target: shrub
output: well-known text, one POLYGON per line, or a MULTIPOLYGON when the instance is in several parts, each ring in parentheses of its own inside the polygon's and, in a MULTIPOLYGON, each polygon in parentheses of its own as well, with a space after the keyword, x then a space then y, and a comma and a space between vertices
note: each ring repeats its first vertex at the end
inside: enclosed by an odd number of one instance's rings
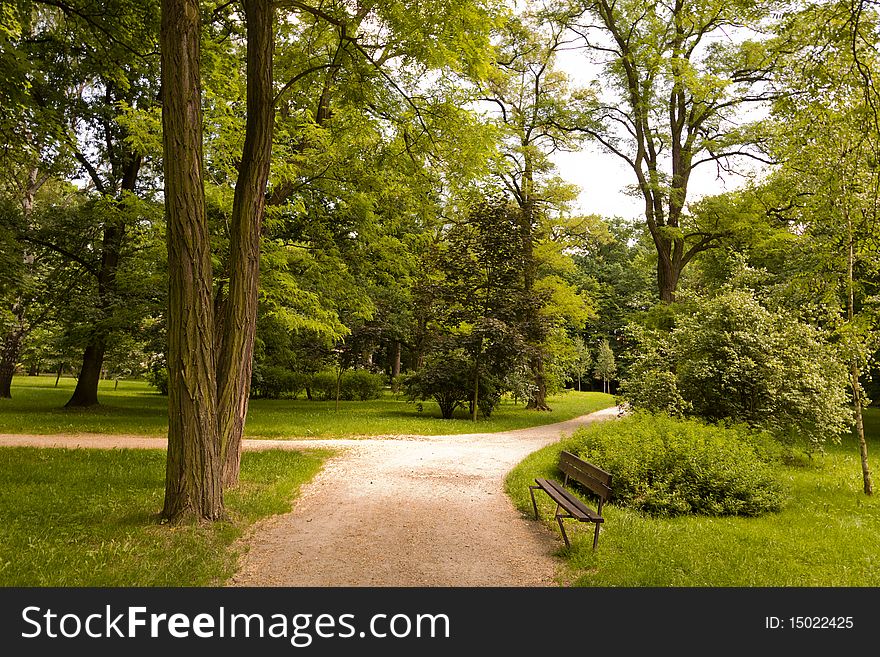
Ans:
POLYGON ((365 401, 375 399, 379 397, 384 383, 384 377, 380 374, 372 373, 366 370, 360 369, 361 370, 346 371, 343 375, 341 383, 341 398, 346 399, 365 401))
MULTIPOLYGON (((409 401, 433 399, 439 404, 442 418, 451 420, 457 408, 467 406, 473 413, 474 375, 474 367, 462 350, 451 350, 445 353, 433 355, 420 370, 405 376, 403 380, 405 390, 409 401)), ((499 379, 482 370, 480 376, 478 400, 478 408, 485 417, 489 417, 500 400, 504 389, 499 379)))
POLYGON ((169 378, 167 368, 163 365, 156 365, 150 367, 144 375, 148 383, 155 388, 162 395, 168 395, 169 378))
POLYGON ((577 431, 572 437, 572 449, 581 457, 612 473, 613 502, 655 515, 668 516, 687 514, 754 516, 781 508, 782 493, 765 459, 773 457, 763 437, 742 426, 726 427, 705 424, 694 420, 681 420, 662 415, 636 414, 616 422, 596 424, 577 431))
POLYGON ((837 437, 848 429, 852 416, 848 406, 846 372, 838 352, 822 331, 790 317, 764 309, 749 291, 728 289, 716 297, 695 300, 692 304, 681 306, 673 328, 669 332, 631 327, 638 355, 621 387, 621 395, 637 409, 698 417, 710 421, 740 422, 772 431, 776 437, 790 444, 799 439, 807 441, 810 448, 819 445, 828 437, 837 437))
POLYGON ((270 365, 255 365, 252 373, 251 384, 251 394, 255 397, 271 399, 276 399, 286 396, 295 399, 305 386, 308 378, 306 375, 292 371, 280 366, 270 365))
POLYGON ((337 376, 335 372, 329 371, 323 371, 315 374, 311 377, 310 386, 313 396, 319 400, 324 401, 334 400, 336 398, 337 380, 337 376))

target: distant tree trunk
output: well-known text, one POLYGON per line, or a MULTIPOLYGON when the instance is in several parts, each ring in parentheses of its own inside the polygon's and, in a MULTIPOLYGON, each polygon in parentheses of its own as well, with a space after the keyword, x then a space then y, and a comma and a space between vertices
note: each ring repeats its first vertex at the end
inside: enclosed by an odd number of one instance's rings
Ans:
POLYGON ((57 388, 62 374, 63 372, 64 367, 63 363, 59 366, 58 370, 54 387, 57 388))
POLYGON ((88 407, 98 405, 98 387, 106 346, 100 336, 94 336, 85 349, 81 368, 74 392, 65 407, 88 407))
POLYGON ((244 0, 243 5, 247 28, 247 114, 243 152, 234 196, 230 233, 229 295, 224 310, 222 339, 217 372, 219 425, 221 452, 224 464, 224 486, 231 487, 238 485, 242 438, 248 409, 258 298, 260 242, 271 156, 274 117, 273 94, 274 4, 263 0, 244 0))
POLYGON ((163 133, 169 286, 169 303, 167 325, 169 392, 169 420, 165 494, 162 516, 168 521, 215 520, 224 516, 222 476, 223 470, 218 433, 216 368, 213 344, 214 327, 210 244, 206 219, 203 180, 201 90, 200 77, 200 8, 198 0, 162 0, 162 17, 160 37, 162 71, 163 133))
POLYGON ((0 354, 0 398, 11 398, 11 385, 21 350, 23 337, 20 331, 13 330, 6 334, 0 354))
POLYGON ((401 366, 401 342, 399 341, 395 341, 392 362, 392 378, 395 379, 400 376, 401 366))
POLYGON ((549 406, 546 401, 547 392, 546 387, 546 378, 544 368, 543 357, 539 355, 532 360, 532 368, 534 379, 534 385, 532 389, 532 393, 525 408, 533 410, 549 411, 552 410, 549 406))
MULTIPOLYGON (((102 317, 108 316, 112 311, 112 306, 116 303, 117 283, 117 274, 126 232, 124 222, 106 224, 103 232, 101 259, 97 276, 99 312, 102 317)), ((98 383, 101 377, 109 332, 106 328, 100 327, 93 330, 84 351, 82 365, 75 389, 65 407, 88 407, 98 405, 98 383)), ((124 171, 121 187, 120 203, 126 203, 125 194, 134 191, 142 160, 140 156, 129 153, 125 158, 124 171)))

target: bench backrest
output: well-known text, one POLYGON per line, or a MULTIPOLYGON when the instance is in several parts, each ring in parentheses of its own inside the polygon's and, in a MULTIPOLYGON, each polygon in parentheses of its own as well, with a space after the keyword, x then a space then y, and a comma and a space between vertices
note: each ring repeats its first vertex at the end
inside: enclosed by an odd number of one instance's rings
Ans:
POLYGON ((598 496, 600 505, 599 509, 601 514, 601 505, 611 497, 611 474, 589 463, 566 451, 562 451, 560 455, 559 468, 565 476, 564 486, 568 484, 568 478, 573 479, 598 496))

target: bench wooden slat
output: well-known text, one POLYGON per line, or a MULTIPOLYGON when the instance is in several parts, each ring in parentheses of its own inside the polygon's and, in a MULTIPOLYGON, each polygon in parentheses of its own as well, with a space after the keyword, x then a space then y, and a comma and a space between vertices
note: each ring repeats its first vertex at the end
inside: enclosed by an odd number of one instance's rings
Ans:
POLYGON ((556 481, 544 479, 536 479, 536 483, 556 502, 561 506, 576 519, 580 521, 597 522, 603 522, 604 520, 597 512, 585 505, 582 501, 556 481))
POLYGON ((564 450, 560 455, 559 467, 562 472, 581 484, 600 497, 605 501, 611 497, 611 474, 587 462, 564 450))

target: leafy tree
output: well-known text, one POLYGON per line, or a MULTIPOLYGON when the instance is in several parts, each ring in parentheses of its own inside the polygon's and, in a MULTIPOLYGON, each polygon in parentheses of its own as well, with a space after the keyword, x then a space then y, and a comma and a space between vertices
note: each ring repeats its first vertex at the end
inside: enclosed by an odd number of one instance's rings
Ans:
POLYGON ((594 372, 594 377, 603 381, 603 392, 610 392, 609 382, 617 374, 617 369, 613 352, 607 340, 602 340, 598 347, 594 372))
POLYGON ((807 297, 819 321, 834 330, 845 350, 862 467, 863 491, 873 493, 862 414, 866 402, 862 381, 868 368, 869 357, 878 347, 875 330, 878 317, 877 292, 880 281, 880 251, 876 229, 880 172, 876 164, 880 148, 877 117, 878 97, 871 75, 877 64, 876 49, 877 10, 867 3, 834 2, 804 5, 783 20, 782 29, 790 43, 784 66, 776 77, 782 89, 798 89, 800 93, 783 95, 773 106, 773 123, 768 128, 770 151, 784 162, 771 183, 789 190, 788 202, 781 205, 780 217, 792 225, 796 257, 790 259, 786 293, 797 303, 807 297))
POLYGON ((594 0, 565 6, 560 16, 605 68, 605 96, 593 116, 594 123, 586 125, 569 124, 567 128, 590 135, 634 172, 637 193, 644 199, 644 220, 657 252, 657 283, 661 301, 673 302, 682 272, 698 253, 716 245, 724 233, 687 215, 688 187, 693 170, 705 164, 715 164, 721 170, 729 170, 733 159, 744 156, 765 160, 759 151, 748 147, 760 139, 757 132, 735 120, 737 112, 753 104, 761 104, 774 96, 767 84, 775 56, 770 40, 713 38, 731 31, 744 36, 742 28, 758 29, 767 9, 764 3, 747 0, 732 3, 725 0, 680 0, 672 4, 651 0, 594 0))
POLYGON ((529 396, 528 407, 537 410, 547 410, 547 341, 554 328, 545 311, 553 291, 562 292, 561 279, 555 284, 549 276, 542 279, 539 243, 546 238, 546 225, 565 211, 566 204, 574 198, 574 190, 555 175, 551 156, 558 151, 574 150, 581 143, 581 135, 559 126, 584 123, 594 100, 590 90, 570 89, 567 76, 555 68, 558 51, 565 47, 564 26, 542 19, 539 13, 528 10, 511 19, 502 31, 496 74, 489 79, 486 101, 496 104, 501 113, 496 120, 502 141, 498 174, 520 210, 518 239, 521 243, 523 298, 519 319, 523 334, 530 348, 529 365, 535 380, 529 396))
POLYGON ((592 355, 589 348, 584 340, 581 336, 577 336, 573 339, 574 349, 574 356, 571 369, 572 374, 576 375, 577 381, 577 390, 581 392, 581 381, 589 374, 592 363, 592 355))

